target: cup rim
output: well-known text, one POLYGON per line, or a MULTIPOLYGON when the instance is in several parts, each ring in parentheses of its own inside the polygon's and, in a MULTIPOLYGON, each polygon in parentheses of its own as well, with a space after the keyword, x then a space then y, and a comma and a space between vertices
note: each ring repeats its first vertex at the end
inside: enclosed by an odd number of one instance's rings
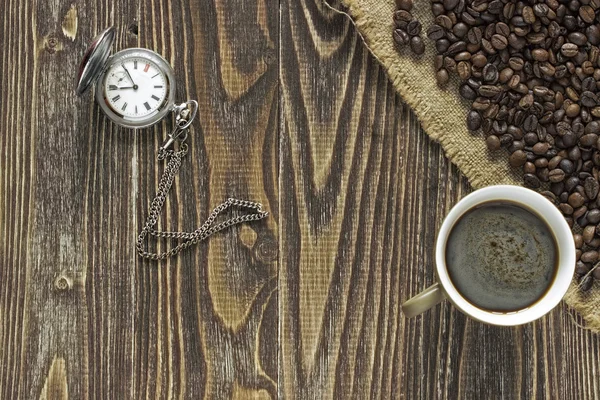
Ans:
POLYGON ((574 240, 569 226, 560 212, 550 201, 540 194, 524 187, 508 185, 497 185, 483 188, 475 191, 461 199, 450 211, 443 222, 436 241, 436 269, 437 278, 448 298, 458 309, 472 318, 492 325, 509 326, 521 325, 539 319, 557 306, 565 295, 572 281, 575 267, 576 253, 574 240), (559 258, 558 269, 554 281, 543 297, 531 306, 523 310, 506 313, 492 312, 477 307, 464 298, 451 282, 446 266, 445 257, 445 251, 448 237, 457 220, 469 210, 478 205, 492 201, 507 201, 521 205, 533 211, 548 224, 553 234, 558 247, 559 258))

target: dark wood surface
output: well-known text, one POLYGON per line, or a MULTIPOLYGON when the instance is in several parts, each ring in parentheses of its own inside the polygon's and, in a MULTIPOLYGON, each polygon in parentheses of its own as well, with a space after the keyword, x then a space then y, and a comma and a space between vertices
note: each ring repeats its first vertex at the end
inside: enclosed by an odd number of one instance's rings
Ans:
POLYGON ((399 304, 433 282, 433 245, 442 217, 471 187, 420 128, 415 116, 393 91, 383 71, 365 49, 350 22, 320 1, 124 1, 78 0, 74 2, 7 0, 1 20, 0 146, 0 399, 126 398, 341 399, 391 398, 414 399, 600 399, 600 337, 580 327, 584 321, 563 305, 539 322, 513 329, 486 326, 469 320, 446 303, 411 321, 403 318, 399 304), (80 57, 93 36, 108 24, 117 27, 115 50, 138 46, 158 51, 172 64, 178 78, 177 97, 199 99, 199 119, 189 140, 190 150, 159 224, 163 229, 193 230, 206 218, 211 208, 230 195, 264 202, 272 215, 265 221, 232 229, 162 264, 139 259, 133 247, 164 166, 155 156, 171 121, 137 132, 117 127, 103 115, 90 94, 78 99, 74 94, 74 78, 80 57))

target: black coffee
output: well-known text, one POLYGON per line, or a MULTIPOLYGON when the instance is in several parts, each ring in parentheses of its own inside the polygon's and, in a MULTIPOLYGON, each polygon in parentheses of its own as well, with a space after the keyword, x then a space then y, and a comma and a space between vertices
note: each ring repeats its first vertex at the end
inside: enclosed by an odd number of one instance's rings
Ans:
POLYGON ((515 204, 507 202, 488 202, 470 210, 457 221, 452 229, 447 242, 445 255, 447 267, 451 281, 465 299, 479 308, 497 312, 510 312, 526 309, 543 296, 554 279, 557 268, 558 258, 557 244, 551 231, 547 224, 533 213, 515 204))

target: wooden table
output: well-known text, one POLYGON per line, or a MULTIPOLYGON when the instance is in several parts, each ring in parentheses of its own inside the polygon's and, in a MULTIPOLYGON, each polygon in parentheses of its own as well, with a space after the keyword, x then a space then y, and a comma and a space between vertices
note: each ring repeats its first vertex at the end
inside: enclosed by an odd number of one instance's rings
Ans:
POLYGON ((318 0, 290 1, 146 1, 104 0, 49 1, 7 0, 1 22, 0 136, 0 399, 72 398, 343 399, 391 398, 414 399, 600 399, 600 337, 580 327, 582 319, 563 305, 539 322, 513 329, 493 328, 469 320, 446 303, 413 320, 403 319, 400 303, 434 282, 432 248, 442 217, 471 187, 422 131, 414 115, 394 92, 384 72, 366 50, 351 23, 318 0), (162 229, 194 230, 207 216, 211 208, 230 195, 262 201, 272 214, 266 221, 234 228, 164 263, 140 260, 133 247, 164 166, 155 156, 171 121, 137 132, 114 126, 101 112, 90 94, 77 99, 73 82, 81 55, 95 34, 110 24, 118 29, 114 50, 140 46, 162 53, 173 66, 179 81, 176 97, 198 99, 201 111, 189 141, 190 149, 160 222, 162 229))

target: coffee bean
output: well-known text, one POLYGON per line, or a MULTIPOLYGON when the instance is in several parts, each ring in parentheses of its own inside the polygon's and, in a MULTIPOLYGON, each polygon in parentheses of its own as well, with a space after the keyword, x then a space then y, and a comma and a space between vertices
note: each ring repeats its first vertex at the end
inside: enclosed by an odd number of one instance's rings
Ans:
POLYGON ((493 97, 503 92, 503 91, 502 87, 493 85, 481 85, 478 90, 479 94, 484 97, 493 97))
POLYGON ((599 135, 592 133, 584 135, 583 135, 579 141, 580 146, 589 147, 596 145, 598 140, 599 135))
POLYGON ((413 1, 411 0, 396 0, 396 7, 401 10, 409 11, 412 9, 413 5, 413 1))
POLYGON ((537 142, 533 147, 533 153, 538 155, 542 155, 546 153, 547 152, 549 148, 549 144, 544 142, 537 142))
POLYGON ((393 38, 397 45, 403 46, 409 43, 410 39, 409 35, 404 31, 400 29, 395 29, 393 34, 393 38))
POLYGON ((593 8, 589 6, 586 5, 579 8, 579 15, 583 21, 589 24, 590 24, 594 21, 595 17, 595 12, 593 8))
POLYGON ((585 263, 595 263, 597 260, 598 262, 598 257, 599 255, 597 251, 587 251, 581 255, 581 261, 585 263))
POLYGON ((576 44, 570 43, 566 43, 562 45, 560 50, 562 55, 566 57, 573 57, 577 55, 579 50, 578 46, 576 44))
POLYGON ((596 231, 596 227, 592 225, 587 225, 583 230, 582 236, 584 241, 586 244, 590 243, 593 239, 595 235, 596 231))
POLYGON ((600 188, 600 184, 596 178, 592 177, 589 177, 585 179, 584 184, 585 193, 588 199, 592 200, 597 198, 600 188))
POLYGON ((547 50, 541 48, 537 48, 532 51, 531 54, 534 60, 539 61, 547 61, 549 57, 549 54, 547 50))
POLYGON ((557 169, 550 170, 549 173, 549 181, 554 183, 563 181, 565 177, 565 172, 561 169, 555 168, 557 169))
POLYGON ((394 20, 397 24, 400 21, 409 22, 413 20, 414 19, 411 13, 405 10, 397 10, 394 14, 394 20))
POLYGON ((571 174, 574 172, 574 165, 572 161, 568 159, 562 159, 559 163, 559 168, 563 170, 565 173, 570 175, 571 174))
POLYGON ((600 281, 600 267, 596 266, 594 270, 593 271, 593 275, 592 275, 596 280, 600 281))
POLYGON ((477 98, 477 94, 469 85, 465 84, 462 84, 459 90, 460 95, 464 98, 470 100, 474 100, 477 98))
POLYGON ((421 24, 418 20, 414 19, 408 23, 406 31, 409 35, 414 36, 419 35, 421 31, 421 24))
POLYGON ((527 117, 526 117, 524 122, 523 123, 523 127, 526 131, 531 132, 536 130, 538 125, 538 120, 536 116, 532 114, 527 117))
POLYGON ((568 202, 573 208, 577 208, 583 205, 585 201, 585 199, 580 193, 576 192, 575 192, 568 196, 568 202))
POLYGON ((588 222, 595 225, 596 223, 597 225, 600 221, 600 210, 598 209, 593 209, 595 210, 590 210, 587 215, 588 222))
POLYGON ((465 81, 471 77, 471 64, 466 61, 460 61, 457 65, 457 72, 461 80, 465 81))
POLYGON ((580 110, 580 106, 576 103, 571 103, 566 109, 566 115, 571 118, 573 118, 579 115, 580 110))
POLYGON ((448 72, 446 69, 442 68, 436 73, 436 77, 438 85, 443 86, 448 82, 449 78, 448 72))
POLYGON ((443 38, 445 35, 445 29, 440 26, 436 24, 433 24, 428 28, 427 33, 428 38, 435 41, 436 40, 443 38))
POLYGON ((579 275, 583 275, 587 274, 590 270, 591 269, 590 265, 585 263, 582 261, 577 261, 575 268, 575 272, 579 275))
POLYGON ((600 28, 597 24, 593 24, 593 25, 588 26, 585 31, 585 34, 590 44, 595 45, 595 46, 600 44, 600 28))
POLYGON ((497 135, 491 135, 486 138, 486 144, 487 146, 490 151, 496 151, 500 149, 501 147, 501 142, 497 135))
POLYGON ((559 206, 559 208, 564 215, 571 215, 573 212, 573 207, 571 206, 567 203, 560 203, 559 206))
POLYGON ((478 68, 482 68, 486 65, 488 61, 486 56, 482 54, 477 54, 471 58, 472 65, 478 68))
POLYGON ((538 177, 532 174, 525 174, 523 177, 525 186, 530 187, 528 188, 536 189, 540 187, 541 185, 540 181, 538 177))
POLYGON ((585 45, 587 43, 588 39, 585 34, 584 34, 580 32, 573 32, 568 34, 568 40, 572 43, 577 44, 575 45, 581 46, 585 45))
POLYGON ((583 246, 583 238, 581 234, 574 234, 573 236, 575 244, 575 246, 577 249, 581 249, 583 246))
POLYGON ((450 10, 454 9, 459 3, 459 0, 443 0, 443 4, 445 9, 449 11, 450 10))
POLYGON ((423 54, 425 50, 424 43, 420 37, 418 36, 413 36, 410 40, 410 46, 412 51, 417 55, 421 55, 423 54))
POLYGON ((525 152, 522 150, 518 150, 514 152, 513 152, 509 158, 509 162, 512 167, 519 167, 523 165, 524 165, 527 160, 527 156, 525 152))
POLYGON ((581 104, 586 107, 595 107, 598 103, 598 97, 593 92, 589 91, 584 91, 581 95, 581 104))
POLYGON ((508 45, 508 39, 504 36, 498 34, 494 34, 496 35, 493 35, 490 41, 494 49, 500 50, 505 49, 508 45))

